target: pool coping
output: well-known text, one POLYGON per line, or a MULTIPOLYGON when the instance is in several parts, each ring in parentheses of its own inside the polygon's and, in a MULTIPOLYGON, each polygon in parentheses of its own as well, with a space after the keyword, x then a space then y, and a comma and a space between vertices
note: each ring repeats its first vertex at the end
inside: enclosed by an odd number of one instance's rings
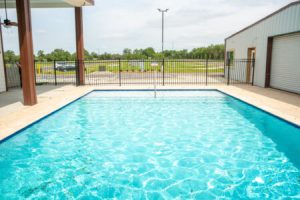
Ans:
MULTIPOLYGON (((14 137, 25 130, 54 114, 56 113, 79 100, 94 92, 146 92, 155 91, 154 89, 91 89, 80 96, 74 99, 62 106, 37 119, 30 123, 26 125, 22 128, 7 136, 2 139, 0 139, 0 144, 1 144, 10 139, 14 137)), ((300 129, 300 125, 297 124, 269 111, 265 109, 255 105, 251 103, 241 99, 220 89, 215 89, 204 88, 200 89, 157 89, 156 91, 216 91, 235 99, 250 106, 268 114, 282 121, 287 123, 292 126, 300 129)))

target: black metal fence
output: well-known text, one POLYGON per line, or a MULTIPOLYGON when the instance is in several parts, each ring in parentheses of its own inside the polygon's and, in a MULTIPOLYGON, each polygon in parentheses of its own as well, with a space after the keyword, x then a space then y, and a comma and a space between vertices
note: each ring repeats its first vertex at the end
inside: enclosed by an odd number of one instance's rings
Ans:
MULTIPOLYGON (((113 84, 117 85, 136 84, 154 84, 154 82, 160 85, 185 84, 213 85, 214 84, 252 84, 254 79, 255 60, 242 59, 228 60, 225 64, 224 60, 200 59, 190 59, 172 60, 168 59, 154 60, 120 60, 106 60, 80 61, 84 66, 84 73, 85 85, 98 85, 113 84)), ((66 84, 79 84, 79 61, 57 61, 45 62, 35 61, 36 83, 39 84, 49 84, 53 85, 66 84)))
POLYGON ((65 84, 76 84, 77 79, 77 75, 76 75, 78 67, 78 62, 76 61, 61 61, 45 62, 35 61, 35 74, 36 84, 52 84, 56 85, 65 84))

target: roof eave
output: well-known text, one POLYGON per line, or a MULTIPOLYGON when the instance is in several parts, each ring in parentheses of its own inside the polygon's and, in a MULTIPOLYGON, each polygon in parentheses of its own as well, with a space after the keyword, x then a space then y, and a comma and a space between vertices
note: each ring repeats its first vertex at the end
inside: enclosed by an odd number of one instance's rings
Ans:
POLYGON ((237 32, 233 34, 226 38, 225 37, 225 41, 235 36, 256 25, 265 20, 282 11, 290 7, 295 5, 300 4, 300 0, 296 0, 298 1, 295 1, 285 6, 274 12, 270 14, 258 21, 252 24, 237 32))
POLYGON ((84 5, 89 6, 94 6, 95 4, 94 0, 86 0, 86 4, 84 5))

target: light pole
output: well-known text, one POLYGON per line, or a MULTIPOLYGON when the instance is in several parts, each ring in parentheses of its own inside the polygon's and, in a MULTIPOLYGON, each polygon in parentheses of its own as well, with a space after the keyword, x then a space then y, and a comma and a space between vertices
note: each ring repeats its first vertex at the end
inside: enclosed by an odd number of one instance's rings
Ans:
POLYGON ((163 9, 165 10, 161 9, 158 9, 158 11, 162 13, 162 53, 164 56, 164 14, 170 9, 163 9))

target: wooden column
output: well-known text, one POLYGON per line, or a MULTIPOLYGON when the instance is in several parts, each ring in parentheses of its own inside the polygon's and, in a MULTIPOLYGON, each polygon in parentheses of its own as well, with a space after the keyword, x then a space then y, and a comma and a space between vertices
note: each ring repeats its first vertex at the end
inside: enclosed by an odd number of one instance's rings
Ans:
POLYGON ((16 0, 16 5, 18 21, 19 42, 20 50, 20 63, 22 71, 22 84, 24 101, 24 105, 33 105, 37 103, 37 100, 35 84, 35 80, 34 57, 33 47, 32 34, 31 17, 30 4, 30 0, 16 0))
POLYGON ((76 51, 78 63, 79 69, 79 77, 78 75, 80 85, 84 85, 85 82, 84 77, 84 46, 83 29, 83 25, 82 12, 82 8, 80 7, 75 7, 75 19, 76 25, 75 23, 76 31, 76 51))

